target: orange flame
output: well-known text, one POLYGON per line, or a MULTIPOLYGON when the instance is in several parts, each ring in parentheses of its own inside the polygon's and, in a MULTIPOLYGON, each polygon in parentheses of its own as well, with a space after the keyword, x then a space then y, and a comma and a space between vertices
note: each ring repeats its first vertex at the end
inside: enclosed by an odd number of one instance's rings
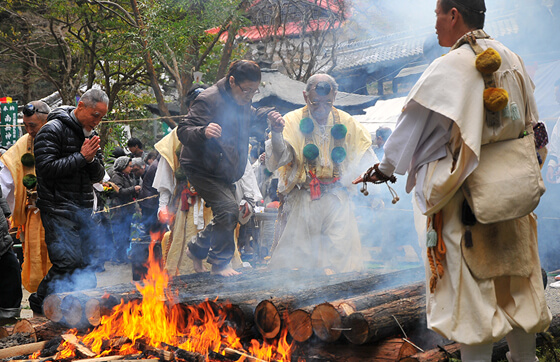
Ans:
MULTIPOLYGON (((136 285, 143 299, 120 304, 114 307, 111 315, 101 317, 100 325, 83 337, 78 339, 100 357, 114 354, 123 355, 139 353, 138 343, 165 350, 167 344, 191 352, 195 352, 205 355, 210 351, 221 354, 226 346, 266 361, 290 361, 292 346, 286 341, 287 331, 283 331, 281 338, 278 342, 271 344, 265 342, 261 345, 258 341, 252 340, 251 345, 246 353, 235 329, 226 324, 226 315, 222 308, 213 302, 207 301, 197 306, 179 304, 173 305, 169 302, 175 299, 177 292, 171 294, 167 289, 169 277, 162 265, 154 256, 153 251, 154 239, 151 244, 147 267, 146 279, 136 285)), ((74 353, 73 347, 64 345, 64 353, 74 353)))

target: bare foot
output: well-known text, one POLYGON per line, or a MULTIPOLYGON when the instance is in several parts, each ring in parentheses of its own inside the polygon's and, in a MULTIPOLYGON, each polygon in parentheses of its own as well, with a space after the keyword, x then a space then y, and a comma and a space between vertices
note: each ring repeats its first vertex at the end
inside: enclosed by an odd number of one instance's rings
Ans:
POLYGON ((193 262, 193 266, 196 273, 203 273, 208 271, 206 268, 203 264, 203 260, 196 257, 192 254, 188 248, 187 247, 186 254, 193 262))
POLYGON ((241 274, 241 273, 234 270, 229 264, 223 267, 218 267, 214 265, 212 267, 211 274, 214 275, 220 275, 226 277, 228 277, 241 274))

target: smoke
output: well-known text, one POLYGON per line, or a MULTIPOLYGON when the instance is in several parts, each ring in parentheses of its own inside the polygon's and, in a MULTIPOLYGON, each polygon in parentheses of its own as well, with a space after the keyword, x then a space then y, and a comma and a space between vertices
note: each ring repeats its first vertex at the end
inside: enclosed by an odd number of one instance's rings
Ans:
MULTIPOLYGON (((535 96, 541 121, 545 123, 550 137, 554 126, 560 116, 560 105, 554 95, 554 84, 560 77, 560 38, 557 34, 560 17, 560 0, 485 0, 487 9, 484 29, 492 37, 500 41, 522 57, 535 85, 535 96)), ((379 44, 371 44, 377 47, 385 45, 404 46, 419 38, 424 40, 423 62, 427 63, 436 57, 446 53, 448 49, 439 47, 436 43, 435 26, 435 14, 436 0, 408 0, 379 2, 370 0, 355 0, 351 21, 358 30, 353 41, 379 39, 379 44)), ((360 223, 362 235, 362 243, 378 245, 393 241, 396 245, 410 243, 415 245, 417 239, 411 241, 416 234, 413 229, 411 199, 404 191, 405 176, 397 180, 397 190, 401 201, 395 205, 391 204, 388 190, 382 185, 370 186, 375 192, 368 197, 370 201, 357 200, 356 215, 360 223)), ((557 201, 560 194, 560 184, 546 182, 547 190, 536 212, 539 217, 539 248, 543 267, 548 270, 560 269, 560 243, 558 239, 560 228, 560 207, 557 201)), ((397 258, 399 254, 394 246, 382 249, 386 261, 397 258)), ((410 57, 410 64, 399 64, 399 69, 416 65, 423 59, 410 57)), ((378 63, 373 62, 368 72, 373 72, 378 63)), ((543 169, 543 178, 546 178, 547 160, 543 169)), ((550 144, 549 149, 560 146, 550 144)), ((392 62, 397 65, 398 59, 392 62)))

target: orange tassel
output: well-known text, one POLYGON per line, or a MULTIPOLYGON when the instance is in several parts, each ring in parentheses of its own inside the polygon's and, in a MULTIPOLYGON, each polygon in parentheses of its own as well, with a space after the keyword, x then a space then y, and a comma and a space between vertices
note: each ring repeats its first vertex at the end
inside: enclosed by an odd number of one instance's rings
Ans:
MULTIPOLYGON (((432 294, 435 290, 437 284, 437 280, 442 278, 444 274, 444 270, 442 262, 445 257, 446 251, 446 247, 443 238, 442 234, 443 224, 443 217, 441 211, 434 215, 433 223, 433 227, 437 234, 437 243, 435 247, 431 247, 427 248, 428 259, 430 267, 431 275, 429 285, 430 283, 430 291, 432 294)), ((430 218, 427 222, 431 222, 430 218)))

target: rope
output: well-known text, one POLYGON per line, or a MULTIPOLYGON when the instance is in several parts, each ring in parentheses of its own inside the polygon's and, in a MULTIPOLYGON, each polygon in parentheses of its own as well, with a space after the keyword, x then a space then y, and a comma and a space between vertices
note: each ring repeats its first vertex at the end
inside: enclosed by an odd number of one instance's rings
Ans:
POLYGON ((105 207, 103 210, 95 211, 92 213, 95 214, 108 212, 111 210, 120 208, 140 202, 145 200, 155 198, 160 196, 158 195, 153 195, 144 198, 135 200, 131 202, 119 205, 112 207, 105 207))
MULTIPOLYGON (((157 120, 173 118, 182 118, 186 116, 184 115, 179 115, 175 116, 166 116, 156 117, 146 118, 132 119, 110 120, 103 120, 99 123, 116 123, 135 122, 144 121, 157 120)), ((24 125, 22 124, 0 124, 0 127, 24 127, 24 125)))
MULTIPOLYGON (((429 283, 430 288, 430 292, 433 293, 437 285, 438 278, 441 279, 444 273, 444 269, 442 263, 443 258, 445 257, 446 251, 446 247, 442 236, 443 222, 442 212, 440 211, 434 215, 433 220, 433 227, 437 234, 437 243, 435 247, 427 247, 427 255, 430 267, 431 275, 429 283)), ((432 220, 430 217, 428 220, 428 225, 432 224, 432 220)))

